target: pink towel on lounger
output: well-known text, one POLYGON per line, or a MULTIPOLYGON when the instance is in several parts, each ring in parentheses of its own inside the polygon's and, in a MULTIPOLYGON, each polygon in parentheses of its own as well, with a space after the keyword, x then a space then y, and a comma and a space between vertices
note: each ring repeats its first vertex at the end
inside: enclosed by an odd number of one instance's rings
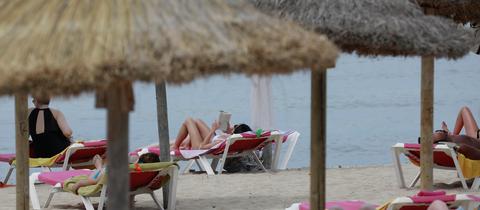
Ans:
POLYGON ((51 185, 55 185, 58 183, 62 183, 62 187, 63 186, 63 182, 69 178, 76 176, 83 175, 90 175, 92 172, 92 170, 71 170, 67 171, 57 171, 45 173, 40 173, 39 177, 38 175, 38 180, 51 185))

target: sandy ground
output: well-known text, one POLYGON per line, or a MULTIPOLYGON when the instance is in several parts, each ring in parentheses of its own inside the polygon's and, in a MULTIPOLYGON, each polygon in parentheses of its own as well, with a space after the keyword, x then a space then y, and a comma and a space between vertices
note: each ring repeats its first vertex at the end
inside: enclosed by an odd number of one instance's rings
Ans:
MULTIPOLYGON (((295 169, 273 173, 243 174, 229 174, 208 177, 203 174, 194 174, 180 175, 178 183, 177 196, 177 210, 185 210, 212 209, 218 210, 237 209, 283 209, 295 202, 299 202, 308 199, 309 193, 309 169, 295 169)), ((397 186, 393 166, 372 166, 366 167, 327 169, 327 201, 337 200, 354 199, 364 200, 374 204, 380 204, 395 197, 406 195, 411 195, 418 191, 418 187, 413 189, 399 189, 397 186)), ((434 170, 436 187, 444 188, 448 187, 447 191, 454 193, 466 193, 461 187, 454 171, 434 170), (454 183, 449 185, 437 183, 454 183)), ((80 199, 72 194, 66 193, 57 193, 49 209, 84 209, 80 199)), ((0 189, 0 209, 15 209, 15 187, 0 189)), ((136 197, 135 209, 155 209, 155 204, 148 195, 140 195, 136 197)), ((41 204, 45 201, 50 189, 48 185, 40 184, 36 186, 39 191, 41 204)), ((418 170, 415 166, 404 165, 404 172, 408 183, 418 170)), ((156 193, 161 199, 161 190, 156 193)), ((474 194, 480 195, 480 193, 476 192, 474 194)), ((94 199, 95 204, 98 199, 94 199)))

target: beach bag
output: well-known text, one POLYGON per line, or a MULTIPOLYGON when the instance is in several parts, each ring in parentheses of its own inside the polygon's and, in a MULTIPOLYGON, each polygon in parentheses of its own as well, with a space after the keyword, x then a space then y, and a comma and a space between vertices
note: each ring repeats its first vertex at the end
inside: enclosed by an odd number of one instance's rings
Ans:
POLYGON ((243 173, 256 172, 263 171, 262 169, 255 161, 250 155, 246 156, 242 156, 238 157, 227 158, 225 162, 224 169, 228 173, 243 173))

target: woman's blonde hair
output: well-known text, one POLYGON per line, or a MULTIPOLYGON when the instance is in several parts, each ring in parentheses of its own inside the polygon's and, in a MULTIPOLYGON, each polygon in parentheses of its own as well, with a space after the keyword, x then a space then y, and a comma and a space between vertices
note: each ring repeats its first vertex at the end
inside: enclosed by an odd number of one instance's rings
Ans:
POLYGON ((42 95, 44 96, 35 95, 37 96, 33 96, 33 97, 37 103, 44 105, 49 105, 51 97, 49 96, 42 95))

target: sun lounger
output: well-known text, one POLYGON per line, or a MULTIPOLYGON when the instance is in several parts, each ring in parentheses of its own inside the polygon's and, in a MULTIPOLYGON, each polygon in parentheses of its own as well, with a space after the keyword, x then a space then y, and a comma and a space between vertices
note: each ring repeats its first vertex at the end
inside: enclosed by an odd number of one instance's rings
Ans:
MULTIPOLYGON (((359 210, 362 208, 367 206, 374 207, 378 210, 426 210, 431 203, 436 200, 440 200, 446 203, 449 209, 455 209, 461 206, 465 210, 476 210, 480 204, 480 197, 474 195, 460 194, 455 194, 447 195, 445 191, 421 191, 416 194, 417 195, 400 197, 396 198, 391 201, 386 203, 381 206, 365 203, 367 202, 356 200, 326 202, 326 208, 330 209, 334 207, 338 207, 347 210, 359 210)), ((310 206, 308 202, 303 202, 301 203, 296 203, 285 210, 310 210, 310 206)))
POLYGON ((218 164, 218 174, 222 174, 225 162, 227 158, 246 156, 251 155, 260 167, 265 171, 266 170, 262 163, 255 152, 260 150, 268 144, 280 139, 280 135, 269 132, 265 132, 258 136, 256 134, 248 132, 243 133, 231 135, 224 143, 220 144, 218 148, 213 149, 212 151, 199 156, 201 159, 205 158, 212 159, 212 169, 216 169, 218 164))
POLYGON ((276 166, 279 160, 280 152, 280 150, 283 145, 287 143, 288 145, 287 149, 283 158, 282 157, 282 161, 278 167, 274 167, 277 169, 283 170, 287 168, 287 165, 290 159, 297 142, 300 135, 300 133, 292 130, 293 131, 280 132, 282 141, 281 140, 282 144, 275 148, 274 157, 275 155, 274 160, 275 164, 272 165, 276 166))
MULTIPOLYGON (((459 178, 461 182, 464 189, 468 189, 466 182, 466 177, 464 176, 464 172, 459 161, 459 157, 454 149, 450 146, 443 144, 435 144, 433 150, 433 155, 434 163, 433 167, 437 169, 452 170, 456 170, 459 178)), ((394 159, 394 165, 397 179, 399 187, 404 188, 405 184, 404 177, 400 161, 399 154, 404 154, 414 165, 419 166, 420 164, 420 144, 396 143, 392 148, 394 159)), ((420 176, 420 170, 414 179, 409 186, 409 188, 413 187, 418 181, 420 176)), ((460 155, 462 159, 466 158, 462 155, 460 155)), ((479 187, 474 188, 472 185, 472 189, 476 189, 479 187)))
MULTIPOLYGON (((280 131, 263 132, 258 138, 254 132, 247 132, 240 134, 235 134, 231 136, 225 141, 223 141, 209 149, 197 150, 190 149, 186 150, 178 150, 170 151, 170 154, 173 159, 177 161, 188 161, 187 165, 183 169, 180 173, 186 173, 196 163, 199 168, 207 173, 207 175, 214 175, 216 167, 220 162, 219 168, 223 169, 223 165, 226 158, 243 156, 248 155, 252 155, 259 166, 266 170, 256 154, 255 151, 260 151, 266 145, 270 143, 275 143, 275 150, 272 162, 272 170, 278 169, 276 168, 285 169, 290 158, 297 141, 300 134, 296 131, 278 132, 280 131), (279 168, 278 166, 281 147, 283 143, 288 143, 288 148, 279 168), (212 159, 212 163, 209 163, 208 159, 212 159)), ((159 154, 159 149, 158 145, 155 145, 135 150, 129 154, 132 156, 139 156, 142 154, 149 152, 159 154)), ((218 174, 223 173, 219 169, 218 174)))
MULTIPOLYGON (((138 164, 140 171, 138 171, 138 168, 132 164, 130 166, 130 195, 132 198, 136 195, 141 194, 149 194, 160 209, 162 209, 160 203, 154 194, 154 191, 159 189, 167 183, 169 184, 168 209, 175 209, 176 196, 176 184, 178 171, 178 167, 176 164, 169 162, 161 162, 159 163, 150 163, 138 164)), ((70 178, 82 175, 88 176, 93 171, 89 170, 72 170, 68 171, 63 171, 47 172, 33 173, 30 177, 30 195, 33 209, 41 209, 34 182, 39 181, 43 182, 46 184, 53 186, 46 202, 44 208, 48 207, 55 193, 62 192, 68 192, 68 190, 64 190, 64 185, 66 181, 71 180, 70 178)), ((79 188, 78 193, 87 210, 94 210, 90 197, 96 197, 100 196, 100 201, 98 207, 99 210, 101 210, 106 200, 106 192, 108 188, 106 182, 106 176, 104 175, 101 179, 98 184, 79 188)))
POLYGON ((258 136, 255 133, 249 132, 231 135, 227 140, 218 144, 206 151, 200 151, 198 157, 187 158, 182 154, 186 151, 174 151, 170 154, 174 154, 176 159, 181 160, 189 160, 189 162, 183 171, 187 171, 193 165, 194 161, 198 164, 201 169, 206 171, 208 175, 215 175, 214 170, 218 167, 218 174, 222 173, 226 158, 237 157, 251 155, 260 167, 265 171, 266 170, 255 152, 261 149, 266 145, 277 139, 280 139, 280 135, 269 132, 265 132, 258 136), (212 163, 210 165, 207 159, 212 159, 212 163))
MULTIPOLYGON (((247 132, 239 134, 233 134, 226 140, 221 142, 209 149, 203 150, 180 150, 170 151, 170 154, 175 161, 189 161, 186 166, 182 171, 182 174, 186 172, 196 163, 201 170, 206 171, 207 175, 215 175, 214 168, 215 170, 219 164, 219 169, 218 174, 221 174, 226 158, 252 155, 259 166, 266 170, 256 154, 255 151, 261 150, 265 145, 273 142, 274 141, 281 141, 281 135, 277 132, 272 132, 268 131, 263 133, 259 136, 252 132, 247 132), (212 164, 209 163, 208 159, 212 159, 212 164)), ((151 152, 159 154, 159 146, 153 146, 136 150, 129 155, 139 156, 144 153, 151 152)))
MULTIPOLYGON (((91 140, 89 141, 85 141, 77 142, 72 144, 65 150, 55 156, 51 158, 30 158, 30 167, 44 167, 48 168, 57 167, 62 167, 62 170, 67 170, 71 167, 82 167, 91 166, 92 164, 91 160, 96 154, 103 155, 106 151, 107 140, 91 140)), ((9 169, 3 183, 7 183, 11 174, 15 168, 15 154, 0 154, 0 162, 4 162, 10 165, 9 169)))
POLYGON ((436 200, 440 200, 446 203, 449 209, 455 209, 461 206, 464 210, 472 210, 477 209, 480 203, 480 197, 474 195, 458 194, 454 194, 448 195, 443 191, 437 191, 431 192, 425 191, 421 191, 413 196, 399 197, 377 209, 382 210, 408 210, 412 209, 417 210, 426 210, 431 203, 436 200))
MULTIPOLYGON (((375 207, 376 205, 366 203, 366 202, 358 200, 349 200, 345 201, 334 201, 326 202, 326 209, 330 209, 333 207, 338 207, 344 210, 358 210, 364 206, 371 206, 375 207)), ((284 209, 287 210, 310 210, 310 206, 308 202, 303 202, 301 203, 295 203, 290 206, 291 207, 284 209)))

